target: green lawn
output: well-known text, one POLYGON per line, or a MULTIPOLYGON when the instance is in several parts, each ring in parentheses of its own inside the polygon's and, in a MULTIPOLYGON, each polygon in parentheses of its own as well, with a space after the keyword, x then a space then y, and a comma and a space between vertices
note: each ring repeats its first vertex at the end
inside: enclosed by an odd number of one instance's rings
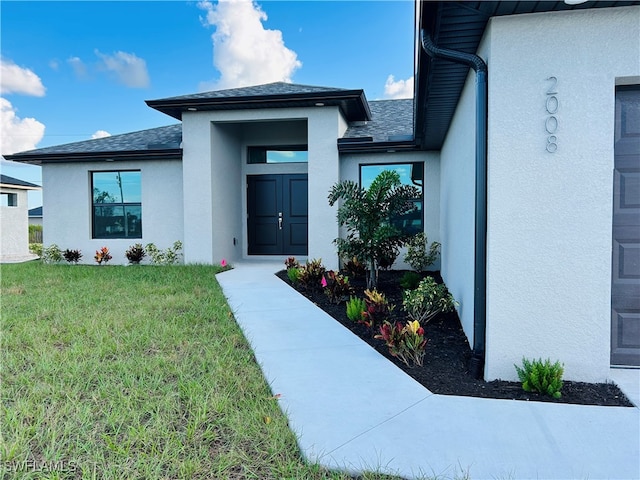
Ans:
MULTIPOLYGON (((42 265, 35 262, 1 266, 1 398, 0 478, 184 479, 294 478, 298 479, 349 478, 303 463, 293 435, 267 385, 214 277, 218 267, 196 266, 150 267, 42 265), (35 473, 34 466, 45 470, 35 473)), ((372 473, 364 478, 385 478, 372 473)))

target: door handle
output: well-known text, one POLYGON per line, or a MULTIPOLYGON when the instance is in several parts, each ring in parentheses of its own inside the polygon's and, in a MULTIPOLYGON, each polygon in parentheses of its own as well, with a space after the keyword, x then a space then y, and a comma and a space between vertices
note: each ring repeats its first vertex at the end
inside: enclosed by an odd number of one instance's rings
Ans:
POLYGON ((279 229, 282 230, 283 221, 282 212, 279 212, 278 225, 279 229))

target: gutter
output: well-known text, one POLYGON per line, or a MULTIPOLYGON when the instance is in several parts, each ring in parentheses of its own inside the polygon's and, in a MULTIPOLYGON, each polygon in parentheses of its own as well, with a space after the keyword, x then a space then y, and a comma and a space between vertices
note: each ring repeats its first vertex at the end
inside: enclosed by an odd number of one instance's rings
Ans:
POLYGON ((482 378, 484 372, 486 337, 486 283, 487 261, 487 110, 487 75, 488 71, 486 63, 478 55, 437 47, 433 41, 429 32, 423 29, 420 33, 422 47, 429 56, 467 65, 476 72, 476 157, 475 168, 476 172, 475 185, 475 232, 474 305, 474 325, 473 354, 469 364, 469 370, 472 376, 477 379, 482 378))

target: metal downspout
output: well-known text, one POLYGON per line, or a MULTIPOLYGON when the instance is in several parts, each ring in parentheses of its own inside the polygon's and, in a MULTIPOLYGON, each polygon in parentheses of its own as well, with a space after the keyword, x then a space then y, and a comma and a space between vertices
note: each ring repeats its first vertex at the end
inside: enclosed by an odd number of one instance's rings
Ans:
POLYGON ((469 365, 470 372, 474 378, 482 378, 484 372, 486 328, 486 294, 487 244, 487 64, 477 55, 438 47, 434 43, 429 33, 422 29, 421 34, 421 45, 425 52, 432 58, 440 58, 468 65, 476 72, 476 159, 475 168, 476 172, 475 183, 475 244, 474 297, 474 324, 473 355, 469 365))

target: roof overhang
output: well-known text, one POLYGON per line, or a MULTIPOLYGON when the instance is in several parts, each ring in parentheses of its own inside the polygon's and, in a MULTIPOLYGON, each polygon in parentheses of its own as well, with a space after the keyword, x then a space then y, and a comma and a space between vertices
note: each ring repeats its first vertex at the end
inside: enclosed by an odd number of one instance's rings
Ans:
POLYGON ((183 98, 177 97, 173 98, 145 101, 148 106, 177 119, 181 120, 183 112, 202 111, 217 111, 274 108, 307 108, 312 107, 335 106, 339 107, 347 121, 366 121, 371 120, 371 113, 363 90, 343 90, 309 93, 296 93, 225 97, 203 98, 183 98))
POLYGON ((469 70, 468 66, 454 63, 441 59, 432 59, 423 50, 420 41, 420 33, 423 29, 429 32, 437 47, 475 54, 491 17, 555 11, 563 11, 583 9, 640 5, 640 1, 588 1, 578 4, 572 4, 559 1, 426 1, 418 0, 416 4, 416 35, 415 95, 416 99, 415 118, 415 132, 416 140, 424 150, 438 150, 442 147, 465 82, 469 70))
POLYGON ((7 160, 36 165, 59 163, 112 161, 145 160, 182 160, 182 149, 176 149, 150 150, 140 151, 136 150, 128 151, 83 152, 65 153, 35 154, 29 154, 3 155, 7 160))

